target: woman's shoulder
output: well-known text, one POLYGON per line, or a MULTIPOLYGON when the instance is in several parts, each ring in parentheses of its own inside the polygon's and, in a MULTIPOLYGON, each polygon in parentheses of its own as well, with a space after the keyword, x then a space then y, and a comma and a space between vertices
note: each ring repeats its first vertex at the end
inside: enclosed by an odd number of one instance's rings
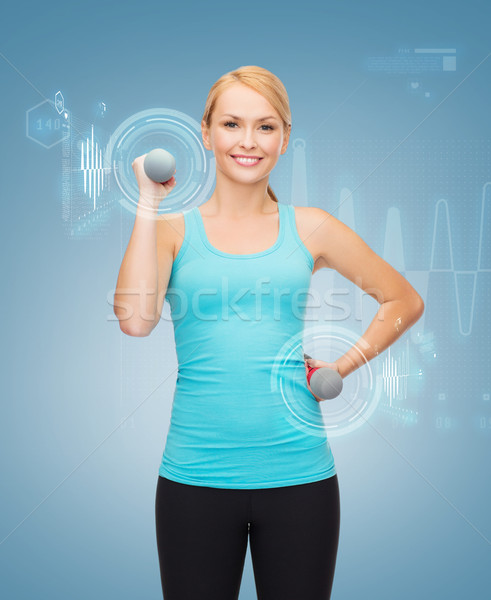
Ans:
POLYGON ((302 206, 298 206, 292 205, 294 210, 295 219, 298 227, 315 227, 322 223, 326 218, 330 216, 330 213, 320 208, 316 207, 302 206))

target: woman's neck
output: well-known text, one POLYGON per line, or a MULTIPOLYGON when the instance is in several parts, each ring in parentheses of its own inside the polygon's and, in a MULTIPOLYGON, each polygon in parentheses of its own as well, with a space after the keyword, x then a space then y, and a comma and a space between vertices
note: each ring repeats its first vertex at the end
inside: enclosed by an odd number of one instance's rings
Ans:
POLYGON ((205 216, 218 216, 231 219, 236 219, 259 216, 277 211, 277 203, 271 199, 267 192, 268 183, 267 179, 251 184, 242 184, 227 179, 223 179, 218 177, 216 185, 212 195, 202 206, 207 208, 205 216))

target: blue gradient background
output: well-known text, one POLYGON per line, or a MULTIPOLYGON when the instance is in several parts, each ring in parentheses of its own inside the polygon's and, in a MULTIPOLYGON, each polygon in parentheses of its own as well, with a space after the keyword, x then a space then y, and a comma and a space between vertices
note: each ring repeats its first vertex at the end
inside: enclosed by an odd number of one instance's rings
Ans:
MULTIPOLYGON (((66 236, 61 217, 59 144, 47 150, 26 137, 26 111, 61 89, 71 113, 86 123, 94 122, 94 107, 100 99, 109 106, 103 126, 109 133, 132 114, 154 106, 182 111, 199 121, 210 86, 223 73, 241 65, 258 64, 280 76, 289 93, 293 118, 292 136, 308 140, 308 203, 336 214, 342 187, 353 190, 354 229, 382 256, 390 206, 400 210, 406 269, 429 271, 436 204, 443 197, 448 205, 455 270, 476 270, 483 184, 491 180, 490 60, 490 7, 474 0, 454 5, 448 2, 293 2, 232 3, 88 2, 82 4, 17 2, 2 8, 0 57, 2 138, 0 165, 4 216, 1 221, 2 293, 2 400, 1 439, 0 596, 10 599, 162 598, 154 526, 154 493, 170 415, 176 364, 171 322, 162 322, 147 339, 123 336, 109 304, 134 216, 122 214, 116 193, 107 229, 89 239, 66 236), (429 96, 409 91, 411 76, 369 71, 368 57, 397 55, 398 48, 456 48, 457 70, 416 74, 429 96)), ((489 366, 489 273, 479 273, 473 306, 466 293, 458 306, 452 273, 439 272, 429 277, 423 332, 433 337, 434 353, 418 355, 417 366, 425 373, 421 382, 409 385, 408 404, 418 407, 418 422, 408 426, 381 409, 374 412, 368 425, 331 440, 341 490, 341 533, 332 599, 367 598, 382 600, 489 598, 491 555, 490 485, 491 413, 489 366), (462 334, 457 308, 474 315, 469 333, 462 334)), ((280 201, 298 204, 291 193, 291 145, 270 179, 280 201)), ((239 600, 256 599, 250 554, 248 550, 239 600)), ((482 266, 489 268, 489 234, 482 247, 482 266)), ((312 285, 322 289, 326 273, 315 274, 312 285)), ((410 338, 409 332, 391 348, 395 354, 410 338)))

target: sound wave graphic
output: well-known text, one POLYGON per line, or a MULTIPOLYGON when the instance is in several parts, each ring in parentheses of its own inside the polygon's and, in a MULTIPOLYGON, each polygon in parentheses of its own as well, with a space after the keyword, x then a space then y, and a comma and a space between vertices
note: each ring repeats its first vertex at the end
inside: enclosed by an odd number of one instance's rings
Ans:
POLYGON ((81 148, 81 170, 84 176, 84 193, 87 193, 87 183, 88 185, 88 196, 94 200, 94 211, 96 208, 96 200, 101 194, 104 188, 105 172, 103 166, 102 150, 96 141, 94 147, 94 128, 92 124, 91 142, 87 137, 86 144, 82 143, 81 148))
MULTIPOLYGON (((444 198, 436 202, 433 237, 431 245, 431 256, 429 269, 414 271, 406 270, 402 240, 402 228, 399 208, 392 207, 388 210, 384 246, 382 257, 405 277, 418 292, 426 304, 430 274, 445 272, 453 273, 455 294, 458 317, 458 325, 461 336, 471 335, 474 316, 474 308, 476 300, 477 275, 481 273, 489 273, 491 269, 483 262, 490 257, 489 249, 491 242, 490 232, 491 220, 487 199, 487 189, 491 186, 491 182, 486 182, 482 189, 480 226, 477 262, 477 267, 473 270, 455 270, 448 203, 444 198)), ((341 202, 340 219, 356 230, 352 197, 345 202, 345 198, 352 193, 345 187, 341 192, 341 202)), ((424 327, 425 313, 411 329, 411 339, 421 338, 424 327)))
POLYGON ((407 397, 407 378, 409 375, 409 356, 407 352, 406 353, 402 352, 402 356, 398 359, 393 359, 391 355, 391 349, 389 346, 386 355, 382 364, 382 377, 384 390, 388 397, 390 407, 392 407, 392 401, 395 397, 399 396, 399 392, 401 391, 401 396, 404 401, 407 397), (401 390, 399 389, 399 382, 401 382, 401 390))
MULTIPOLYGON (((490 216, 486 201, 486 189, 491 186, 491 182, 485 182, 482 191, 480 227, 478 245, 477 268, 473 270, 456 270, 454 266, 453 250, 448 205, 447 200, 441 199, 437 202, 435 210, 435 219, 430 266, 430 272, 453 272, 459 327, 460 333, 467 336, 471 334, 474 315, 474 309, 476 297, 477 277, 478 273, 489 273, 491 269, 483 266, 483 248, 488 249, 491 242, 489 235, 490 227, 490 216), (434 250, 437 249, 446 251, 446 257, 442 252, 437 258, 434 250), (463 302, 467 298, 467 314, 463 302), (465 316, 466 329, 462 326, 465 316), (439 261, 441 266, 436 266, 439 261)), ((489 260, 489 251, 485 256, 489 260)))

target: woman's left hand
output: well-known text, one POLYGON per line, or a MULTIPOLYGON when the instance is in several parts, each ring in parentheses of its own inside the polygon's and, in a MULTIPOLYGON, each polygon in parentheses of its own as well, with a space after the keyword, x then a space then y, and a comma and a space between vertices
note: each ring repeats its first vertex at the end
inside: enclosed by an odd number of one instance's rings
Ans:
MULTIPOLYGON (((339 368, 336 362, 331 363, 320 360, 314 359, 305 359, 305 366, 306 378, 309 371, 308 365, 315 368, 320 367, 325 367, 330 368, 339 372, 339 368)), ((309 390, 317 401, 320 402, 324 400, 313 393, 307 379, 307 386, 309 390)))

